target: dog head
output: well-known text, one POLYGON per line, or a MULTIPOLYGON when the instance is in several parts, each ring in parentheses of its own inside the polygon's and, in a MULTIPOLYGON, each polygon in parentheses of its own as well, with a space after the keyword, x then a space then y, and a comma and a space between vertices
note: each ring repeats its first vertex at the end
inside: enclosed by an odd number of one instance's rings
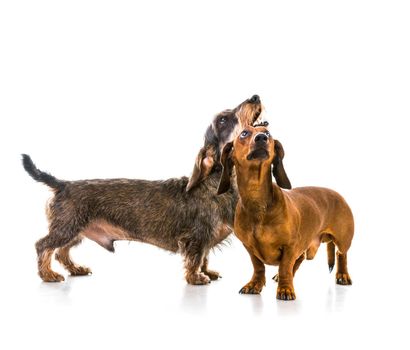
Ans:
POLYGON ((226 143, 233 141, 246 126, 251 125, 259 121, 262 110, 262 106, 261 101, 258 95, 254 95, 240 104, 235 108, 226 110, 216 115, 211 125, 208 127, 207 134, 212 134, 217 139, 219 151, 221 151, 226 143))
POLYGON ((200 150, 197 156, 192 174, 189 180, 186 190, 189 191, 210 174, 212 170, 217 169, 221 167, 219 162, 221 151, 226 144, 233 141, 246 126, 259 122, 263 107, 260 99, 258 95, 254 95, 234 108, 225 110, 216 115, 207 130, 205 134, 204 146, 200 150))
POLYGON ((277 185, 283 188, 290 189, 291 185, 286 173, 283 165, 284 151, 282 144, 278 140, 274 140, 271 136, 266 126, 247 126, 234 141, 226 144, 222 152, 221 159, 221 163, 223 167, 220 183, 218 189, 218 195, 226 192, 230 187, 230 182, 233 166, 244 168, 259 167, 271 167, 273 175, 276 181, 277 185))

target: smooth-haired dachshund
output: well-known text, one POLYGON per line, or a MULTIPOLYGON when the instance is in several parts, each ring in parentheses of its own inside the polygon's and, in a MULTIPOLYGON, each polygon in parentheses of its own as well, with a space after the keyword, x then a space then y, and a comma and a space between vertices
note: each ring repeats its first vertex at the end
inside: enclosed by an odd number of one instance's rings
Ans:
POLYGON ((250 256, 254 269, 253 277, 239 292, 246 294, 259 294, 265 284, 265 265, 279 265, 277 298, 283 300, 292 300, 296 298, 293 283, 294 274, 304 259, 313 259, 321 242, 327 243, 329 270, 333 269, 335 258, 335 244, 337 248, 337 260, 336 283, 344 285, 352 284, 347 267, 347 255, 354 233, 354 224, 352 212, 344 199, 333 190, 317 187, 300 187, 286 192, 280 188, 290 189, 291 185, 283 165, 284 151, 280 142, 272 138, 267 128, 263 126, 247 126, 235 140, 224 147, 221 159, 223 167, 218 193, 229 191, 233 166, 235 170, 239 197, 235 213, 234 232, 244 245, 250 256), (272 183, 272 172, 276 182, 272 183))

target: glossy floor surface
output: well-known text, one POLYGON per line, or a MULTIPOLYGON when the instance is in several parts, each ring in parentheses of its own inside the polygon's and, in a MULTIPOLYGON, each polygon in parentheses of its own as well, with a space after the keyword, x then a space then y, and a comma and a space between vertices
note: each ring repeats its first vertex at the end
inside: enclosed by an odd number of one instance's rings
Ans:
POLYGON ((198 2, 186 0, 126 1, 83 0, 79 1, 0 1, 0 350, 167 349, 248 349, 410 349, 409 333, 410 295, 409 281, 410 209, 409 123, 410 109, 410 5, 408 1, 324 0, 298 1, 216 1, 198 2), (252 267, 246 251, 233 236, 231 244, 210 256, 210 267, 220 272, 224 278, 207 286, 190 286, 184 282, 181 257, 140 243, 117 243, 115 255, 90 242, 85 242, 73 252, 74 260, 91 268, 93 276, 66 278, 64 283, 46 284, 38 278, 34 243, 48 233, 44 206, 51 194, 44 185, 35 183, 21 167, 21 153, 28 153, 39 168, 61 179, 130 178, 153 180, 190 175, 206 131, 216 113, 235 106, 255 94, 261 95, 272 136, 282 142, 286 155, 284 166, 294 187, 311 185, 327 187, 339 191, 351 206, 355 219, 355 236, 347 259, 353 286, 336 286, 334 272, 329 274, 323 246, 313 261, 304 261, 295 278, 297 301, 287 302, 275 300, 274 266, 267 269, 267 284, 261 295, 241 295, 237 292, 252 276, 252 267))
MULTIPOLYGON (((116 243, 116 254, 109 253, 91 242, 86 242, 73 253, 75 259, 93 268, 93 275, 85 277, 67 277, 63 283, 43 283, 36 275, 34 254, 27 253, 32 259, 16 256, 19 265, 2 272, 1 310, 2 326, 1 349, 20 349, 29 344, 33 348, 50 349, 97 348, 142 349, 175 348, 186 349, 273 347, 329 349, 342 349, 352 346, 375 346, 405 349, 410 344, 405 334, 408 328, 409 288, 402 283, 402 279, 394 280, 397 276, 370 264, 353 249, 349 263, 353 286, 337 286, 334 281, 334 271, 330 276, 326 265, 325 248, 321 248, 315 260, 304 262, 295 279, 297 301, 279 301, 275 299, 276 284, 270 279, 277 271, 272 267, 267 268, 267 284, 261 295, 239 295, 238 290, 250 278, 252 270, 247 254, 239 242, 233 237, 231 244, 211 256, 211 266, 221 272, 223 278, 206 286, 187 286, 182 276, 182 265, 180 257, 149 246, 136 243, 116 243)), ((57 264, 53 268, 64 273, 57 264)))

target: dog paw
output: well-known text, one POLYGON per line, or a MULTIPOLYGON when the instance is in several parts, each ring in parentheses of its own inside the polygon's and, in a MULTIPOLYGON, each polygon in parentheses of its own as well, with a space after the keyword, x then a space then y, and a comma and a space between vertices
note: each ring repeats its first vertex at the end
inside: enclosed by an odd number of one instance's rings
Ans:
POLYGON ((53 271, 49 271, 45 272, 39 272, 39 275, 41 279, 45 282, 61 282, 65 280, 65 278, 61 275, 53 271))
POLYGON ((242 294, 260 294, 260 293, 262 290, 264 285, 265 285, 264 281, 250 281, 250 282, 240 289, 239 293, 242 294))
POLYGON ((189 284, 196 285, 202 285, 209 284, 211 281, 210 277, 209 277, 203 273, 197 273, 193 274, 186 276, 186 279, 189 284))
POLYGON ((217 278, 222 278, 222 277, 218 272, 210 270, 205 270, 207 271, 203 271, 203 275, 204 274, 209 277, 212 281, 219 279, 217 278))
POLYGON ((336 273, 336 283, 342 285, 352 285, 352 281, 348 273, 336 273))
POLYGON ((278 287, 277 289, 277 293, 276 298, 280 300, 295 300, 296 298, 295 292, 293 287, 287 286, 283 287, 278 287))
POLYGON ((81 266, 76 266, 71 269, 70 270, 70 275, 73 276, 82 276, 92 274, 92 272, 90 268, 81 266))

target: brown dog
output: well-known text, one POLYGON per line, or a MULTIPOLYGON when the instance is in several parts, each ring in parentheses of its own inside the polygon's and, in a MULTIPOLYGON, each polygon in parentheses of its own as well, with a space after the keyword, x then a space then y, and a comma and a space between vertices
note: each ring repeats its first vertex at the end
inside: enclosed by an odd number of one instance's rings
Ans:
POLYGON ((216 192, 222 170, 219 160, 220 151, 225 144, 235 138, 245 125, 254 123, 260 117, 262 105, 258 96, 254 95, 233 109, 226 110, 218 114, 206 131, 204 145, 198 153, 192 176, 158 181, 151 181, 132 179, 114 179, 71 181, 60 180, 51 175, 39 170, 28 155, 23 155, 23 164, 25 169, 35 180, 47 184, 55 193, 47 208, 50 232, 36 243, 39 275, 46 282, 64 281, 64 277, 52 270, 50 265, 54 252, 57 260, 73 275, 85 275, 91 273, 91 269, 76 264, 70 257, 71 248, 80 244, 84 237, 92 240, 114 253, 114 242, 118 240, 138 241, 148 243, 172 252, 179 252, 184 257, 187 282, 191 284, 206 284, 219 278, 219 273, 208 269, 208 254, 211 249, 222 242, 231 232, 237 197, 237 193, 233 190, 222 196, 217 196, 216 192))
POLYGON ((279 265, 279 275, 277 293, 277 299, 292 300, 296 298, 293 285, 293 277, 298 267, 304 259, 313 259, 321 242, 328 243, 328 259, 330 272, 333 268, 335 255, 335 244, 338 249, 336 283, 344 285, 352 284, 347 268, 347 253, 353 237, 354 227, 352 212, 343 198, 337 193, 329 189, 316 187, 306 187, 296 188, 290 191, 283 191, 280 187, 290 189, 291 185, 282 163, 284 151, 280 142, 272 139, 266 127, 253 127, 249 126, 232 142, 225 145, 221 158, 224 168, 219 187, 218 193, 223 193, 230 188, 230 175, 234 165, 236 171, 239 200, 236 208, 234 224, 234 232, 244 245, 250 255, 254 268, 254 273, 251 280, 239 292, 246 294, 259 294, 265 284, 265 264, 279 265), (272 184, 271 171, 275 177, 277 184, 272 184))

